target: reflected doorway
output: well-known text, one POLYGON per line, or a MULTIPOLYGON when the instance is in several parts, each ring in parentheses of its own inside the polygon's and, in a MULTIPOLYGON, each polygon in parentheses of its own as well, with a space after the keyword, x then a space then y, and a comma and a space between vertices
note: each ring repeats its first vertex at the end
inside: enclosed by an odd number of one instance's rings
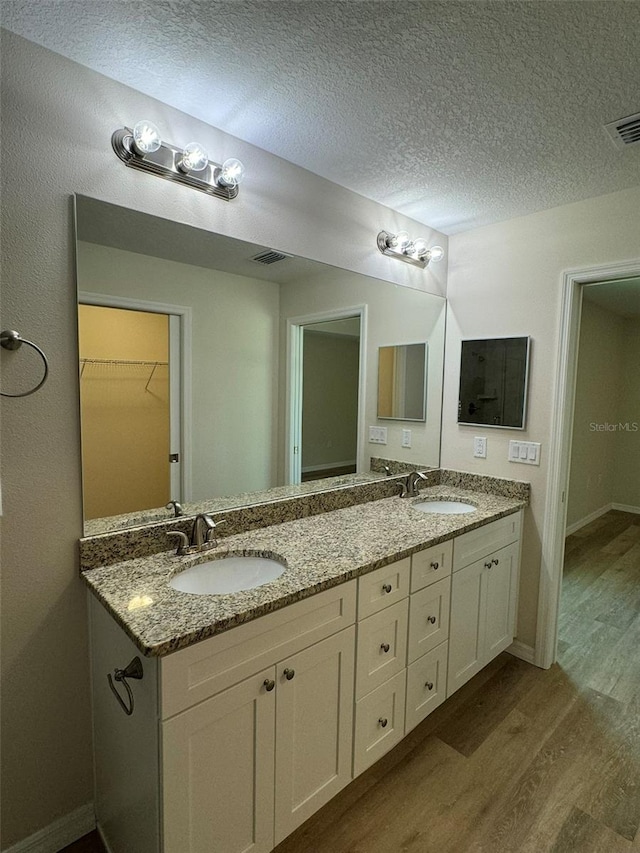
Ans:
POLYGON ((171 499, 183 500, 180 436, 180 317, 160 311, 100 304, 92 295, 91 304, 80 303, 78 312, 84 513, 87 520, 134 512, 164 505, 171 499))

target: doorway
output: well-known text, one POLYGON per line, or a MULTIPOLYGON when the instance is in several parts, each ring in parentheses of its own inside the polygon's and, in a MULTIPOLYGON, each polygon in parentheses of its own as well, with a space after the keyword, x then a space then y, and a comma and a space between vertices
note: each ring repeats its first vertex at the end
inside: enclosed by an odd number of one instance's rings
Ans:
POLYGON ((556 660, 565 542, 574 417, 576 402, 577 370, 584 290, 587 285, 603 285, 618 281, 640 277, 640 260, 611 266, 567 272, 564 276, 559 350, 549 457, 549 470, 542 550, 542 567, 539 597, 535 663, 546 668, 556 660))
POLYGON ((288 421, 285 482, 293 484, 353 473, 361 469, 364 389, 365 307, 359 307, 335 312, 288 319, 288 350, 287 391, 288 421))
POLYGON ((84 520, 140 511, 163 506, 170 500, 186 500, 187 493, 183 406, 184 401, 183 358, 185 315, 172 312, 169 306, 81 292, 78 307, 84 520))

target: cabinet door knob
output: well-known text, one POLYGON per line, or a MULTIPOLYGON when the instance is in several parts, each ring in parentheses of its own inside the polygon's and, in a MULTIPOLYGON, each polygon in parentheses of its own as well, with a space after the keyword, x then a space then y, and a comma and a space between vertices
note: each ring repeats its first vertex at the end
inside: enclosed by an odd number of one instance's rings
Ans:
POLYGON ((275 681, 271 679, 265 679, 263 683, 264 686, 267 692, 271 692, 275 687, 275 681))
POLYGON ((431 624, 435 624, 436 622, 437 621, 435 616, 429 616, 428 618, 427 616, 427 621, 431 623, 431 624))
POLYGON ((483 564, 486 569, 491 569, 492 567, 492 562, 490 561, 483 564))
POLYGON ((294 678, 295 674, 295 670, 289 668, 285 668, 283 672, 284 675, 287 680, 291 680, 294 678))
POLYGON ((495 558, 493 558, 491 562, 492 562, 493 565, 498 565, 499 563, 499 559, 495 558))
POLYGON ((384 653, 388 653, 390 649, 390 645, 387 643, 382 643, 380 647, 381 649, 384 653))
POLYGON ((378 721, 381 727, 385 728, 386 727, 388 723, 388 719, 386 718, 379 718, 379 721, 378 721))
POLYGON ((425 684, 425 686, 430 692, 433 688, 433 683, 429 681, 428 680, 425 684))
POLYGON ((438 570, 439 568, 439 562, 435 561, 430 563, 430 567, 434 570, 438 570))
POLYGON ((383 584, 382 588, 383 592, 387 593, 391 593, 392 589, 392 585, 387 583, 383 584))

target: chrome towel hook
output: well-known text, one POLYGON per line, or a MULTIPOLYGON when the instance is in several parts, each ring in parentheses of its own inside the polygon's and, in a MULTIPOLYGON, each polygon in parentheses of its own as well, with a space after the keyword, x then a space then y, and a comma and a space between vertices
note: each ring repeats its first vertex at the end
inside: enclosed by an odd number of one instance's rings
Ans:
POLYGON ((134 710, 134 698, 132 690, 126 679, 143 679, 143 670, 140 658, 136 655, 125 669, 114 668, 113 680, 110 672, 107 675, 108 682, 111 689, 126 715, 131 715, 134 710), (128 705, 122 698, 113 682, 114 680, 123 684, 127 692, 128 698, 128 705))
POLYGON ((42 378, 38 384, 33 388, 25 392, 14 394, 0 392, 0 395, 6 397, 19 398, 28 396, 34 393, 42 387, 47 380, 49 369, 48 361, 43 350, 34 343, 21 337, 21 335, 16 330, 5 330, 0 333, 0 346, 7 350, 14 351, 19 350, 23 343, 32 348, 41 356, 44 366, 44 373, 42 378))

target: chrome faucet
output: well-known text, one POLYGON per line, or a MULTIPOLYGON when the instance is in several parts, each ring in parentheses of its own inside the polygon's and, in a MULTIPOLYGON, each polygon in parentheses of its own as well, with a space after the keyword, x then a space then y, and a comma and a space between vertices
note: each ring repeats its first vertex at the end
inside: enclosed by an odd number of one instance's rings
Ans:
POLYGON ((405 482, 401 482, 401 490, 400 497, 403 498, 419 496, 419 491, 418 484, 419 480, 428 481, 428 479, 426 475, 420 472, 413 470, 407 477, 405 482))
POLYGON ((182 505, 178 501, 174 500, 170 500, 166 505, 165 509, 173 509, 174 517, 180 517, 184 515, 184 511, 182 505))
POLYGON ((194 519, 190 537, 182 531, 169 531, 166 536, 178 538, 179 542, 176 554, 181 555, 189 554, 207 550, 217 545, 217 539, 215 533, 216 529, 219 525, 224 523, 224 519, 215 522, 210 515, 203 513, 199 513, 194 519))

